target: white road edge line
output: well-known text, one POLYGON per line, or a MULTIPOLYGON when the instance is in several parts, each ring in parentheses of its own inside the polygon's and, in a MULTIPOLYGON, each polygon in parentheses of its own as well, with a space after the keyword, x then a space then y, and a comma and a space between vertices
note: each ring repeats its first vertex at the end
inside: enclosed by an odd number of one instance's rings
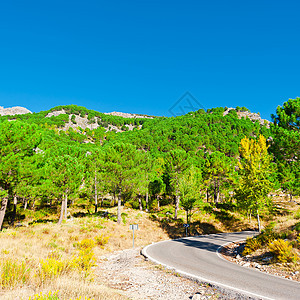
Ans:
MULTIPOLYGON (((261 295, 250 292, 240 289, 224 284, 214 281, 198 276, 170 267, 167 265, 158 261, 150 256, 147 252, 147 249, 155 244, 166 242, 171 240, 166 240, 168 241, 163 241, 156 243, 151 244, 142 249, 142 254, 156 264, 161 265, 167 268, 167 269, 175 271, 176 273, 184 275, 197 280, 206 282, 211 283, 218 286, 233 290, 249 296, 252 296, 267 300, 274 300, 276 299, 266 297, 261 295)), ((222 245, 217 249, 216 253, 218 256, 218 249, 224 246, 222 245)), ((233 241, 230 243, 241 241, 243 240, 239 240, 237 241, 233 241)), ((224 245, 228 244, 229 243, 225 243, 224 245)))

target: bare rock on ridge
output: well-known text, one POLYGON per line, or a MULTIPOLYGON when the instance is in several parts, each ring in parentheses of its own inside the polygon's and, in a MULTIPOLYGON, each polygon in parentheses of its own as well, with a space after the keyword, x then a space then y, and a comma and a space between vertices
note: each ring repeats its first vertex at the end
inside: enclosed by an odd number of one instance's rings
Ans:
POLYGON ((5 108, 1 106, 0 107, 0 116, 11 115, 12 115, 24 114, 33 113, 27 109, 26 108, 17 106, 9 108, 5 108))

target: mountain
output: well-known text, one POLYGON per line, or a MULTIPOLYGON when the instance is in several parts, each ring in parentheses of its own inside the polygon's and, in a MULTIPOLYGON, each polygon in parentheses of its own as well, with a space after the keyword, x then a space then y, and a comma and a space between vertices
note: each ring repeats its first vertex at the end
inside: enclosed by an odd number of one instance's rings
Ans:
POLYGON ((194 112, 190 112, 185 115, 174 117, 157 117, 116 112, 110 113, 103 113, 85 108, 85 107, 73 105, 56 106, 49 110, 31 114, 26 108, 16 109, 12 109, 11 113, 19 113, 18 115, 4 115, 0 117, 0 121, 11 120, 17 119, 29 123, 34 123, 42 127, 60 132, 60 137, 65 132, 65 137, 73 141, 83 143, 101 143, 101 144, 122 142, 134 144, 137 148, 162 154, 176 148, 180 148, 188 152, 198 152, 199 150, 210 153, 215 151, 219 151, 231 157, 238 155, 238 146, 241 139, 245 136, 257 136, 262 133, 267 139, 269 136, 269 124, 267 120, 262 120, 258 114, 252 113, 247 108, 213 108, 206 111, 202 109, 194 112))

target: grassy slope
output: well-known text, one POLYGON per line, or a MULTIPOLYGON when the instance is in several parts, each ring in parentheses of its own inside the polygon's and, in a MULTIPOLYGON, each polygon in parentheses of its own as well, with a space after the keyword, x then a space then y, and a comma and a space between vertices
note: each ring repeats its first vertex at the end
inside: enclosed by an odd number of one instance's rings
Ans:
MULTIPOLYGON (((19 281, 15 286, 3 288, 0 292, 1 299, 12 299, 17 296, 27 299, 35 293, 54 291, 59 290, 59 296, 63 299, 75 299, 79 296, 106 299, 121 299, 126 298, 118 291, 109 289, 95 278, 92 282, 90 278, 83 280, 82 273, 74 272, 67 272, 49 281, 41 282, 35 276, 40 268, 40 260, 49 257, 55 257, 62 261, 67 261, 78 256, 77 242, 87 239, 99 242, 94 249, 96 259, 107 253, 132 247, 132 232, 129 228, 129 224, 139 224, 139 229, 136 233, 135 246, 141 247, 152 242, 183 236, 185 233, 182 225, 185 221, 185 212, 181 210, 177 221, 172 218, 173 208, 165 205, 159 212, 146 213, 124 207, 122 217, 123 221, 121 225, 117 225, 115 221, 116 208, 109 208, 107 217, 103 216, 103 210, 96 215, 87 213, 78 207, 72 211, 72 215, 76 217, 70 219, 60 226, 53 222, 48 222, 47 215, 32 223, 33 214, 28 214, 23 227, 7 229, 0 233, 0 251, 2 262, 11 259, 15 261, 24 261, 30 269, 29 279, 23 284, 19 281), (109 238, 105 245, 105 237, 109 238)), ((191 221, 191 234, 201 234, 217 232, 243 230, 256 227, 255 219, 249 224, 248 219, 237 212, 233 212, 222 207, 212 209, 205 205, 200 209, 195 209, 191 221)), ((279 200, 272 216, 266 214, 263 221, 264 225, 272 221, 276 221, 277 230, 282 231, 291 229, 299 220, 299 202, 295 203, 279 200)))

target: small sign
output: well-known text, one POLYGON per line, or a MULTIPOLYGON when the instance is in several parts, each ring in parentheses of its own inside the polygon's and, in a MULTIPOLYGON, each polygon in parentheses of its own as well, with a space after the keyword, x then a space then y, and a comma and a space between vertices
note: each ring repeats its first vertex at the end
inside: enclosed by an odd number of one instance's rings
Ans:
POLYGON ((188 227, 191 225, 189 224, 183 224, 184 228, 185 228, 186 236, 187 238, 188 234, 188 227))
POLYGON ((138 230, 138 224, 131 224, 130 226, 130 230, 138 230))
POLYGON ((136 230, 138 230, 138 224, 130 224, 130 230, 132 230, 133 232, 133 249, 134 247, 134 231, 136 230))

